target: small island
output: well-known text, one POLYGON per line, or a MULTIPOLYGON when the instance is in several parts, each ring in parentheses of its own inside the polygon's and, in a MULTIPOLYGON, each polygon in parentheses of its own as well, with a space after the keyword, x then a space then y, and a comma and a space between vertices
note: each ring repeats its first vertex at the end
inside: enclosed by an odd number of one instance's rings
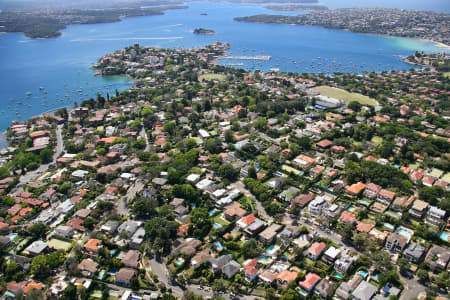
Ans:
POLYGON ((200 28, 196 28, 198 29, 195 29, 193 33, 196 34, 208 34, 212 35, 217 33, 216 32, 212 30, 208 29, 200 28))

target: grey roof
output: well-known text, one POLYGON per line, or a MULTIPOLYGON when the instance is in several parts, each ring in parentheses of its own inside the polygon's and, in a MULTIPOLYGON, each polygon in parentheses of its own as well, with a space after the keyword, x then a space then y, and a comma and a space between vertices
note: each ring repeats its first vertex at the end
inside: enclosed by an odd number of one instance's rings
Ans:
POLYGON ((425 251, 425 248, 422 246, 418 244, 413 242, 409 246, 404 252, 404 254, 415 259, 416 261, 420 259, 423 255, 425 251))
POLYGON ((127 220, 119 226, 118 231, 120 233, 122 233, 124 231, 130 234, 134 234, 140 225, 140 222, 129 220, 127 220))
POLYGON ((239 273, 240 267, 241 267, 239 263, 233 260, 229 262, 229 263, 222 267, 222 271, 228 278, 232 278, 238 271, 239 273))
POLYGON ((376 294, 377 290, 377 288, 371 284, 363 280, 353 292, 352 295, 354 299, 359 300, 369 300, 376 294))
POLYGON ((45 250, 48 246, 47 243, 43 242, 39 240, 34 242, 26 248, 26 252, 27 250, 29 253, 38 254, 45 250))
POLYGON ((219 257, 215 258, 208 259, 211 264, 213 268, 219 268, 223 266, 227 263, 232 259, 232 255, 230 254, 226 254, 228 255, 223 255, 219 257))

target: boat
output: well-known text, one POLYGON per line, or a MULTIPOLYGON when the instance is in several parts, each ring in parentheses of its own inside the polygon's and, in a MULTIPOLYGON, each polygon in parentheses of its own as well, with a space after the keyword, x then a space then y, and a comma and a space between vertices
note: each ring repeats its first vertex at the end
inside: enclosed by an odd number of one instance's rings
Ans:
POLYGON ((31 96, 32 94, 32 92, 28 92, 30 91, 26 92, 26 96, 31 96))

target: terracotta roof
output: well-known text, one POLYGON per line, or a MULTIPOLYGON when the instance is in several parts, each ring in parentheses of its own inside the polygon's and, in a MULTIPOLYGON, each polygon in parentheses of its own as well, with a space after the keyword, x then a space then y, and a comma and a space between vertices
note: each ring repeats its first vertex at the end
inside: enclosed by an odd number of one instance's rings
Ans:
POLYGON ((360 222, 359 222, 356 229, 358 230, 356 231, 363 232, 367 233, 371 231, 375 226, 371 224, 360 222))
POLYGON ((244 217, 239 220, 239 222, 244 224, 249 225, 253 223, 256 219, 256 217, 252 214, 249 215, 244 217))
POLYGON ((297 276, 297 272, 292 272, 287 270, 283 270, 279 275, 278 273, 277 279, 282 281, 284 282, 288 282, 288 283, 293 281, 296 280, 297 276))
POLYGON ((359 182, 350 186, 346 186, 345 188, 348 193, 356 195, 360 193, 361 191, 365 189, 366 185, 363 183, 359 182))
POLYGON ((104 142, 102 143, 110 144, 114 142, 117 137, 113 136, 111 137, 106 137, 99 140, 99 142, 104 142))
POLYGON ((299 283, 301 287, 302 287, 308 290, 311 290, 312 288, 321 278, 320 276, 314 273, 308 273, 305 278, 305 280, 299 283))
POLYGON ((102 241, 98 239, 90 239, 84 246, 85 249, 91 250, 98 251, 99 247, 100 244, 101 246, 102 241))
POLYGON ((327 139, 325 139, 321 141, 316 144, 318 146, 321 148, 326 148, 330 147, 333 143, 329 140, 327 139))
POLYGON ((313 255, 316 256, 320 255, 324 250, 327 246, 327 244, 323 242, 316 242, 312 244, 308 250, 308 253, 313 255))
POLYGON ((339 219, 341 222, 346 223, 348 224, 353 223, 356 221, 356 217, 355 216, 352 212, 345 210, 341 215, 339 219))

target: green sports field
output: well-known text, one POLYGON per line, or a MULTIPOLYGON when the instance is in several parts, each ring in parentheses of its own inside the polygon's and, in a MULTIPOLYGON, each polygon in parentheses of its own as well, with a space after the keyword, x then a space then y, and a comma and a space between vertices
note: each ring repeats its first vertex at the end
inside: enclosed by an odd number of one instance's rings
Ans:
POLYGON ((368 105, 375 106, 379 103, 375 100, 365 96, 359 94, 351 93, 347 91, 340 89, 327 86, 320 86, 315 88, 322 95, 337 99, 343 100, 348 104, 353 101, 356 101, 363 105, 368 105))

